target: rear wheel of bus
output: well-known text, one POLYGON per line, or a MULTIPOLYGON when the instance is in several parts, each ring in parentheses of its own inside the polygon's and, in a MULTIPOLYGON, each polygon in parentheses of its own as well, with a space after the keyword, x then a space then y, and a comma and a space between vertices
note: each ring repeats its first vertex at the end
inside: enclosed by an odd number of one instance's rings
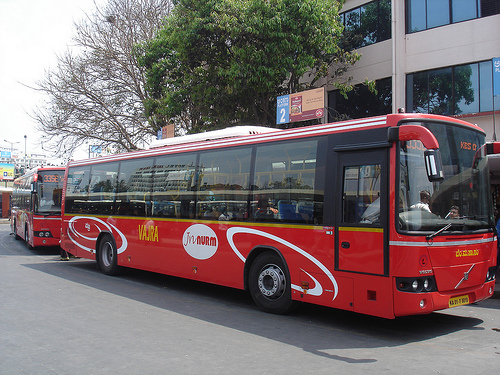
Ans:
POLYGON ((111 235, 107 234, 101 238, 99 243, 98 250, 96 255, 96 259, 99 267, 102 272, 107 275, 116 275, 119 271, 119 267, 117 263, 117 251, 115 242, 111 235))
POLYGON ((291 287, 290 278, 285 264, 281 257, 275 252, 265 252, 257 257, 250 268, 249 279, 249 290, 254 301, 259 308, 266 312, 278 314, 283 314, 288 312, 296 305, 291 297, 291 287))

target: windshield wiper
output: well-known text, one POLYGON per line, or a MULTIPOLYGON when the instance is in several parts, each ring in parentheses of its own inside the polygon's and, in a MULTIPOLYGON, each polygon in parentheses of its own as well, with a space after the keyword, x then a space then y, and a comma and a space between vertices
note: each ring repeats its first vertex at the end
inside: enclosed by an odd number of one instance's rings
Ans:
POLYGON ((452 225, 453 224, 449 223, 448 224, 439 230, 427 236, 426 237, 427 240, 430 240, 442 232, 448 230, 452 225))

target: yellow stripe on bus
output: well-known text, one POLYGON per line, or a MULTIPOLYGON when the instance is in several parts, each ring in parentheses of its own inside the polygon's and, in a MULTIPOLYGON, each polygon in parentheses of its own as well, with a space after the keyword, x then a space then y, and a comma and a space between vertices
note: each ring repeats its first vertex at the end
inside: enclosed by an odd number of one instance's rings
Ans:
POLYGON ((340 231, 351 232, 362 232, 379 233, 383 233, 383 228, 372 228, 352 227, 339 227, 339 233, 340 231))

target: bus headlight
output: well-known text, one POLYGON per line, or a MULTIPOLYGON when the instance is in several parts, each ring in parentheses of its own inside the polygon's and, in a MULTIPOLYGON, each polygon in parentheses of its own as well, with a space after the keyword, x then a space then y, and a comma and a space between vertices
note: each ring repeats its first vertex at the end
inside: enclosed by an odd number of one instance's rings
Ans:
POLYGON ((412 284, 412 288, 414 292, 418 292, 419 290, 419 280, 414 280, 412 284))
POLYGON ((52 237, 51 232, 49 231, 38 231, 34 232, 35 237, 52 237))
POLYGON ((399 291, 414 293, 431 292, 437 291, 436 285, 435 281, 434 276, 427 276, 424 278, 419 277, 411 278, 396 278, 396 286, 399 291))
POLYGON ((487 272, 485 282, 487 282, 495 280, 496 276, 495 274, 496 268, 497 267, 490 267, 487 272))

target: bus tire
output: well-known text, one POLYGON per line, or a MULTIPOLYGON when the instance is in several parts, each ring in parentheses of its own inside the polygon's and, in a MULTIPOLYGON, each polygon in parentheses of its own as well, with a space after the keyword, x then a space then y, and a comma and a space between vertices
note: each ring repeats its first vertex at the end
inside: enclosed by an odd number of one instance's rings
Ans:
POLYGON ((99 243, 98 250, 96 255, 96 259, 99 267, 102 272, 107 275, 117 275, 119 272, 119 267, 117 263, 117 251, 115 243, 111 235, 105 234, 101 239, 99 243))
POLYGON ((28 249, 32 250, 33 248, 34 250, 34 245, 33 247, 30 243, 29 229, 27 225, 26 224, 25 231, 25 241, 27 245, 28 249))
POLYGON ((14 220, 13 225, 13 230, 12 230, 14 234, 15 238, 15 240, 19 240, 18 241, 22 239, 17 233, 17 224, 16 220, 14 220))
POLYGON ((256 305, 263 311, 276 314, 284 314, 292 310, 295 304, 291 297, 291 287, 290 278, 285 263, 277 253, 273 252, 265 252, 257 257, 251 266, 249 274, 249 291, 256 305))

